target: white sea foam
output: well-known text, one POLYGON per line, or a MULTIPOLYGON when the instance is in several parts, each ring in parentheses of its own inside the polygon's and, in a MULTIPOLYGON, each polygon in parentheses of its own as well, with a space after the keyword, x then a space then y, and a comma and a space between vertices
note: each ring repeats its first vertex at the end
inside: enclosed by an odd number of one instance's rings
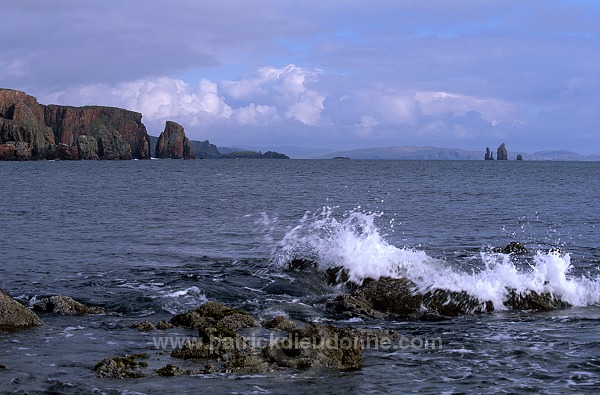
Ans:
POLYGON ((410 278, 423 291, 430 289, 445 289, 453 291, 465 291, 483 301, 492 301, 496 309, 502 309, 508 296, 508 289, 514 289, 520 292, 549 292, 569 304, 579 306, 600 304, 600 279, 570 276, 571 260, 569 253, 547 252, 538 252, 529 260, 529 268, 518 268, 508 254, 480 252, 483 269, 475 272, 468 272, 449 265, 446 261, 434 258, 419 250, 391 245, 381 234, 375 223, 379 213, 366 213, 356 210, 344 214, 338 219, 333 214, 334 208, 325 207, 320 213, 306 213, 297 226, 289 230, 275 248, 273 259, 276 265, 285 266, 293 259, 306 259, 316 262, 321 270, 333 267, 342 267, 348 270, 351 281, 360 282, 367 278, 377 279, 382 276, 410 278))
POLYGON ((206 302, 207 298, 202 290, 195 286, 189 287, 189 288, 173 291, 162 292, 162 297, 166 299, 162 306, 164 310, 174 314, 182 312, 192 307, 194 308, 206 302))

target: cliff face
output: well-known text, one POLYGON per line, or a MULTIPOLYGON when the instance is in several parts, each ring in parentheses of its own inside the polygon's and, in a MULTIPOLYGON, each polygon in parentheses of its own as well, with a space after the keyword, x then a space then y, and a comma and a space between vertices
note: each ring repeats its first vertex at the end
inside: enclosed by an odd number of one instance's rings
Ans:
POLYGON ((183 127, 175 122, 171 121, 166 121, 165 129, 164 130, 159 137, 156 147, 156 157, 159 158, 184 159, 195 159, 194 151, 189 139, 186 136, 183 127))
POLYGON ((45 123, 51 127, 57 143, 68 145, 75 159, 146 159, 150 158, 149 139, 145 126, 141 122, 142 114, 118 108, 97 106, 75 107, 48 105, 45 109, 45 123))
POLYGON ((48 159, 150 159, 149 135, 141 121, 142 114, 118 108, 97 106, 77 107, 50 105, 46 106, 39 104, 35 98, 19 91, 0 89, 0 159, 9 160, 48 159))
POLYGON ((54 136, 51 129, 44 124, 44 106, 38 103, 37 99, 22 92, 11 90, 0 89, 0 159, 7 160, 25 160, 37 157, 46 158, 55 142, 54 136))

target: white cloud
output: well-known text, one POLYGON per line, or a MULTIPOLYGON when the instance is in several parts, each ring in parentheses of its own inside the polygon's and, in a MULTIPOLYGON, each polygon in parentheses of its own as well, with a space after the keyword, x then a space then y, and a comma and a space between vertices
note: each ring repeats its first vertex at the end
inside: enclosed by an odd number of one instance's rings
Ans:
POLYGON ((158 79, 132 82, 120 84, 111 92, 130 109, 141 112, 146 117, 151 120, 169 119, 180 118, 194 125, 205 123, 209 120, 214 121, 221 118, 230 118, 233 112, 230 106, 226 104, 224 99, 218 95, 217 84, 204 79, 199 82, 197 86, 193 87, 181 80, 163 77, 158 79))
POLYGON ((229 80, 220 82, 221 89, 228 96, 236 100, 245 99, 250 100, 254 103, 262 101, 264 105, 275 108, 286 118, 294 119, 306 125, 315 125, 319 123, 324 105, 325 95, 312 88, 310 84, 317 83, 319 75, 324 73, 320 70, 309 70, 291 64, 281 68, 269 66, 259 68, 256 72, 234 81, 229 80))
POLYGON ((482 98, 478 97, 440 91, 435 92, 429 91, 422 91, 415 94, 415 100, 424 115, 439 117, 445 114, 463 115, 471 111, 475 111, 482 114, 482 118, 494 125, 504 121, 515 122, 518 110, 515 105, 498 99, 482 98))
POLYGON ((248 106, 236 109, 233 117, 240 125, 247 125, 258 126, 258 125, 276 121, 280 118, 276 108, 271 106, 261 105, 257 105, 251 102, 248 106))
POLYGON ((431 122, 431 118, 436 119, 441 119, 449 117, 460 117, 471 112, 480 113, 483 120, 494 126, 501 122, 513 123, 519 120, 520 110, 516 105, 502 100, 472 96, 462 94, 439 91, 401 91, 370 89, 356 93, 354 99, 347 99, 343 101, 347 105, 354 107, 354 111, 360 111, 356 115, 363 114, 359 125, 364 129, 364 119, 371 119, 373 124, 371 128, 379 123, 410 125, 414 126, 427 124, 431 122))

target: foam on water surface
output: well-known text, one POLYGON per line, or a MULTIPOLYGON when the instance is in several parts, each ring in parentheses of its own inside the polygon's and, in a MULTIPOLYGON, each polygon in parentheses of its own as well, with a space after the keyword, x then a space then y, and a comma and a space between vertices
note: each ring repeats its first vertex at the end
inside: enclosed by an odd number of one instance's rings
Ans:
POLYGON ((350 280, 359 283, 368 278, 377 279, 383 276, 398 278, 405 277, 415 282, 422 291, 433 289, 444 289, 452 291, 465 291, 483 301, 492 301, 496 309, 502 309, 511 289, 520 293, 534 291, 539 293, 548 292, 573 306, 596 305, 600 303, 600 276, 590 277, 577 277, 570 274, 572 265, 569 253, 538 251, 526 260, 526 266, 515 264, 512 255, 482 251, 478 254, 482 269, 466 271, 464 267, 457 267, 444 260, 429 256, 426 252, 409 247, 400 247, 390 244, 381 233, 375 222, 382 213, 362 212, 358 209, 335 216, 335 208, 325 207, 318 213, 307 212, 295 227, 290 228, 276 245, 273 251, 273 264, 284 267, 293 259, 303 259, 316 262, 320 270, 336 267, 347 269, 350 280))

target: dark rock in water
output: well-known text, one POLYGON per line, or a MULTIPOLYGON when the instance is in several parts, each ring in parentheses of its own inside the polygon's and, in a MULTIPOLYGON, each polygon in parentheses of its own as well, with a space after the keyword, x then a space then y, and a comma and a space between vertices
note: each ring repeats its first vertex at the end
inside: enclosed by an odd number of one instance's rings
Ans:
POLYGON ((280 367, 299 369, 304 369, 318 366, 344 370, 351 370, 361 368, 363 343, 357 331, 350 328, 339 328, 329 325, 318 325, 312 324, 304 328, 291 331, 288 337, 268 346, 264 353, 266 358, 280 367))
POLYGON ((57 295, 38 300, 33 303, 32 309, 37 312, 67 315, 101 314, 105 313, 104 309, 88 306, 74 300, 67 296, 57 295))
POLYGON ((195 159, 193 148, 188 138, 187 138, 183 127, 177 123, 172 121, 166 121, 165 129, 160 135, 156 147, 156 157, 159 158, 184 159, 195 159))
POLYGON ((6 366, 1 364, 0 365, 0 370, 6 369, 6 366))
POLYGON ((156 325, 156 329, 161 330, 165 330, 169 329, 173 327, 173 325, 169 323, 164 320, 160 320, 156 325))
POLYGON ((422 298, 418 292, 416 284, 410 280, 404 278, 396 279, 382 277, 377 281, 370 280, 365 282, 354 294, 365 299, 370 302, 375 310, 399 316, 407 316, 412 314, 420 309, 422 298))
POLYGON ((380 318, 388 315, 405 317, 410 316, 418 312, 421 306, 422 297, 418 292, 416 285, 410 280, 404 278, 396 279, 383 277, 378 280, 366 280, 362 285, 357 287, 350 295, 340 295, 326 305, 338 315, 349 317, 363 317, 380 318))
POLYGON ((327 303, 327 308, 331 310, 335 315, 341 318, 383 318, 387 316, 386 313, 375 310, 370 302, 363 297, 346 294, 342 294, 337 296, 332 300, 327 303))
POLYGON ((143 321, 143 322, 135 324, 131 324, 130 327, 136 329, 140 331, 147 332, 156 329, 156 327, 149 321, 143 321))
POLYGON ((318 266, 317 262, 309 259, 299 258, 294 258, 289 262, 288 267, 291 270, 297 270, 301 271, 310 268, 315 268, 318 266))
POLYGON ((326 280, 329 285, 336 285, 346 283, 349 281, 349 273, 348 269, 340 267, 330 268, 326 269, 325 274, 326 280))
POLYGON ((0 328, 9 329, 16 329, 43 325, 42 321, 37 316, 37 315, 20 303, 11 297, 7 293, 0 289, 0 328))
POLYGON ((516 160, 521 161, 523 160, 523 158, 522 154, 518 154, 516 158, 516 160))
POLYGON ((493 249, 494 252, 508 254, 527 254, 531 252, 522 244, 518 242, 513 241, 503 248, 497 248, 493 249))
POLYGON ((141 368, 145 368, 148 366, 146 362, 140 360, 149 358, 148 357, 147 353, 137 354, 127 355, 124 357, 112 357, 104 359, 95 365, 93 369, 99 377, 106 378, 117 378, 121 379, 126 378, 139 378, 147 376, 139 370, 141 368))
POLYGON ((201 332, 220 331, 220 333, 209 333, 209 336, 197 341, 188 341, 182 347, 174 349, 170 354, 174 358, 212 361, 204 371, 213 373, 220 372, 247 374, 259 373, 288 368, 308 368, 317 366, 343 370, 359 368, 361 364, 363 343, 368 335, 351 328, 337 328, 333 326, 310 325, 299 330, 292 321, 284 317, 278 317, 265 323, 266 327, 288 331, 288 336, 274 340, 265 338, 266 342, 257 344, 248 342, 244 337, 219 325, 221 320, 238 315, 251 317, 247 314, 239 312, 228 314, 235 309, 230 309, 217 302, 208 302, 208 306, 203 305, 195 312, 213 325, 198 328, 201 332))
POLYGON ((284 331, 289 331, 297 328, 296 324, 288 318, 284 316, 279 316, 269 320, 265 321, 261 324, 266 328, 279 330, 284 331))
POLYGON ((212 301, 208 301, 197 309, 176 315, 168 322, 175 326, 182 326, 194 329, 198 329, 201 337, 205 337, 207 341, 209 337, 215 336, 222 337, 235 336, 235 331, 245 328, 253 327, 258 325, 258 321, 254 317, 243 311, 227 307, 220 303, 212 301))
POLYGON ((497 160, 508 160, 508 155, 507 150, 505 146, 505 143, 503 143, 498 147, 497 152, 497 160))
POLYGON ((440 289, 430 290, 424 294, 420 293, 415 283, 405 278, 396 279, 383 277, 378 280, 367 280, 361 285, 357 287, 349 294, 339 295, 327 303, 327 307, 337 316, 348 318, 358 317, 363 318, 378 318, 393 317, 418 318, 424 320, 442 320, 446 317, 464 314, 482 313, 493 311, 494 307, 491 302, 483 302, 463 291, 457 292, 440 289))
POLYGON ((171 364, 167 364, 167 365, 161 368, 156 370, 156 374, 159 376, 168 377, 177 376, 181 375, 186 374, 186 371, 176 366, 171 364))
POLYGON ((563 302, 558 298, 548 292, 545 292, 540 294, 534 291, 527 291, 520 293, 513 289, 509 290, 509 297, 504 303, 514 309, 547 311, 561 308, 568 307, 567 303, 563 302))
POLYGON ((424 311, 419 317, 420 322, 421 321, 437 322, 449 320, 452 318, 450 316, 442 315, 436 311, 426 310, 428 311, 424 311))
POLYGON ((436 312, 444 316, 455 316, 464 314, 485 313, 495 310, 491 302, 483 302, 464 291, 459 292, 441 289, 437 289, 426 292, 423 296, 423 304, 428 310, 436 312))

